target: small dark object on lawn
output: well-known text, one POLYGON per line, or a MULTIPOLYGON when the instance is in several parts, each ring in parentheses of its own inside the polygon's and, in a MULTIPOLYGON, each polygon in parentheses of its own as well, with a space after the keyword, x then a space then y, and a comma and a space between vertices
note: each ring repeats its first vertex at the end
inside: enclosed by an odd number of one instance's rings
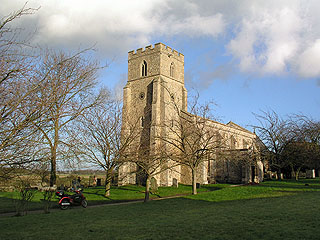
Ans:
POLYGON ((310 185, 306 183, 305 186, 309 186, 310 185))

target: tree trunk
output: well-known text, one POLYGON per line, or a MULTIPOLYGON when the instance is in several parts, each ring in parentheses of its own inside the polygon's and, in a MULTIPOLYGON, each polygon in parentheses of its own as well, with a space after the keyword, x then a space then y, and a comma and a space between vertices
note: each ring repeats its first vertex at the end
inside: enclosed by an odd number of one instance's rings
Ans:
POLYGON ((281 178, 281 170, 279 169, 278 168, 277 173, 278 181, 279 181, 283 180, 281 178))
POLYGON ((296 179, 297 178, 296 173, 292 165, 291 166, 291 177, 292 179, 296 179))
POLYGON ((150 189, 150 185, 151 177, 149 176, 147 176, 146 182, 145 193, 145 197, 144 202, 148 202, 150 200, 149 195, 150 189))
POLYGON ((296 172, 295 175, 295 180, 298 181, 299 179, 299 175, 301 168, 302 167, 299 167, 296 172))
POLYGON ((112 178, 112 174, 113 168, 111 168, 107 170, 106 174, 106 178, 105 193, 105 197, 106 197, 110 196, 111 182, 112 178))
POLYGON ((197 194, 196 181, 196 176, 197 178, 196 173, 196 169, 192 168, 192 194, 195 195, 197 194))
POLYGON ((56 185, 56 167, 57 151, 59 139, 59 122, 60 121, 56 120, 54 122, 54 140, 53 145, 51 148, 51 163, 50 180, 50 186, 56 185))
POLYGON ((50 185, 51 187, 56 184, 56 158, 57 157, 53 156, 51 158, 51 163, 50 178, 50 185))

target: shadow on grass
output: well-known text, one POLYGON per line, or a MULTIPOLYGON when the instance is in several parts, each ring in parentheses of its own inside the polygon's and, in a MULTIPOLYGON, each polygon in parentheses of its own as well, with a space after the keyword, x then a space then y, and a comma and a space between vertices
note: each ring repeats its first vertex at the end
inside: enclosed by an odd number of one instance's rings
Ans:
POLYGON ((210 185, 204 185, 200 187, 208 190, 206 191, 214 191, 223 189, 223 187, 219 187, 210 185))
MULTIPOLYGON (((7 213, 15 212, 16 210, 14 201, 16 201, 12 198, 6 197, 0 197, 0 214, 7 213)), ((44 205, 43 202, 39 201, 32 201, 28 203, 27 211, 42 210, 44 209, 44 205)), ((54 201, 51 201, 51 205, 50 209, 59 208, 58 203, 59 202, 55 199, 54 201)))
POLYGON ((83 191, 83 194, 86 195, 93 195, 103 197, 107 199, 108 199, 112 200, 104 195, 104 194, 99 193, 98 194, 99 190, 95 192, 93 192, 83 191))
POLYGON ((144 193, 144 191, 140 189, 132 189, 124 187, 118 187, 119 190, 132 191, 138 193, 144 193))
POLYGON ((254 186, 264 187, 268 187, 288 189, 296 189, 309 190, 313 189, 316 190, 320 190, 320 183, 319 179, 306 179, 295 181, 297 180, 287 180, 287 179, 282 181, 276 180, 268 180, 263 182, 263 183, 255 185, 254 186))
MULTIPOLYGON (((25 218, 11 218, 1 219, 1 239, 52 239, 52 236, 61 236, 68 232, 68 239, 185 239, 302 239, 316 239, 320 234, 319 222, 315 218, 315 213, 320 212, 320 193, 316 192, 271 199, 253 199, 249 201, 211 202, 194 199, 178 198, 161 201, 151 201, 146 204, 132 204, 125 206, 115 206, 86 209, 86 211, 62 211, 58 214, 47 216, 32 215, 25 218), (61 219, 71 219, 62 223, 61 219)), ((234 192, 242 188, 229 188, 234 192)))

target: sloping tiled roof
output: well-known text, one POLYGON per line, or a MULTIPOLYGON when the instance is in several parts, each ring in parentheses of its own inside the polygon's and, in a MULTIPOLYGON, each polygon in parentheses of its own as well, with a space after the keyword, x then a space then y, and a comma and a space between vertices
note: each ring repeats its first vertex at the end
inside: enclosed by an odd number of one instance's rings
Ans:
MULTIPOLYGON (((254 133, 242 127, 231 121, 230 121, 226 124, 210 119, 206 119, 213 123, 225 126, 241 131, 251 134, 255 134, 254 133)), ((186 111, 184 111, 182 110, 181 112, 190 118, 195 117, 199 117, 186 111)))

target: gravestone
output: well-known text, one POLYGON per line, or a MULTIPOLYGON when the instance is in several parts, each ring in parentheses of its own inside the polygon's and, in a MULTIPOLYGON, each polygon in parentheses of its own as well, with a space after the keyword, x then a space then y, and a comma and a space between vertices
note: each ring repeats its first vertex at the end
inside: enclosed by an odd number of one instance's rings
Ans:
POLYGON ((157 191, 158 190, 158 186, 157 181, 153 176, 151 179, 151 187, 150 185, 151 191, 157 191))
POLYGON ((101 186, 102 185, 102 181, 101 178, 98 178, 97 181, 97 186, 101 186))
POLYGON ((173 178, 173 182, 172 186, 174 187, 178 187, 178 180, 175 178, 173 178))
POLYGON ((90 188, 93 184, 93 176, 91 174, 89 177, 89 184, 88 184, 90 188))
POLYGON ((270 179, 268 180, 272 179, 272 175, 273 175, 271 171, 267 171, 266 177, 268 178, 266 179, 270 179))
POLYGON ((310 179, 314 179, 315 177, 315 170, 313 169, 311 170, 306 170, 306 178, 310 179))

